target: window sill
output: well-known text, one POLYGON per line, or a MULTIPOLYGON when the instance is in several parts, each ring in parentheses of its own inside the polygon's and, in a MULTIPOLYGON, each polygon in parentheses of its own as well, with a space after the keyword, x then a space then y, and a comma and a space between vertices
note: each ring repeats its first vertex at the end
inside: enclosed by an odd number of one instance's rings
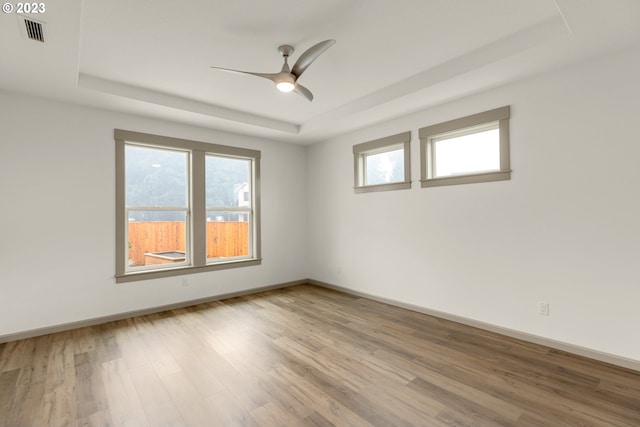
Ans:
POLYGON ((186 266, 156 270, 152 270, 126 273, 122 275, 116 275, 116 283, 123 283, 160 278, 179 276, 189 274, 199 273, 211 271, 260 265, 262 261, 261 257, 260 259, 255 259, 239 260, 224 262, 220 262, 213 264, 208 264, 204 266, 186 266))
POLYGON ((397 182, 399 183, 394 183, 374 185, 366 186, 354 187, 355 194, 362 193, 387 191, 389 191, 408 189, 412 188, 411 187, 411 182, 397 182))
POLYGON ((511 170, 506 171, 502 171, 468 175, 451 176, 451 177, 434 178, 420 181, 422 188, 441 186, 450 185, 454 185, 476 183, 509 180, 511 179, 511 170))

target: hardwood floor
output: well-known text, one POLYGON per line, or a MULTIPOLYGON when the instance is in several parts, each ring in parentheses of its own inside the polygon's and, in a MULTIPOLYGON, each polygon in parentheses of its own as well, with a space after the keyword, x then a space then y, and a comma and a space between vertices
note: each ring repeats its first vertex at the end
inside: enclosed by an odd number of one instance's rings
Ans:
POLYGON ((303 285, 65 332, 0 345, 0 427, 39 426, 469 426, 640 426, 640 373, 613 366, 358 297, 308 285, 303 285))

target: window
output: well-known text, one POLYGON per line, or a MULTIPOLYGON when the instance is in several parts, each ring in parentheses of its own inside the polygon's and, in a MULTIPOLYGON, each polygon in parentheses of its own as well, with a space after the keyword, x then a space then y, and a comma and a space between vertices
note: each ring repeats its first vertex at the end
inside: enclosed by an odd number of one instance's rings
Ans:
POLYGON ((116 223, 117 239, 116 282, 123 282, 250 265, 260 264, 259 223, 259 151, 120 130, 116 130, 116 223))
POLYGON ((125 215, 128 226, 126 239, 128 252, 127 270, 132 271, 162 268, 163 264, 171 262, 172 266, 187 265, 190 261, 188 220, 189 214, 189 153, 185 151, 127 144, 125 148, 125 215))
POLYGON ((403 133, 355 145, 353 149, 354 157, 354 188, 356 193, 408 189, 411 185, 410 160, 410 143, 411 135, 409 131, 403 133))
POLYGON ((250 228, 251 209, 249 184, 251 173, 251 159, 238 158, 207 154, 205 158, 207 233, 207 262, 213 262, 228 259, 248 257, 251 245, 250 241, 251 237, 250 228))
POLYGON ((509 128, 510 106, 497 109, 419 129, 421 152, 421 187, 427 187, 505 180, 509 180, 511 175, 509 155, 509 128))

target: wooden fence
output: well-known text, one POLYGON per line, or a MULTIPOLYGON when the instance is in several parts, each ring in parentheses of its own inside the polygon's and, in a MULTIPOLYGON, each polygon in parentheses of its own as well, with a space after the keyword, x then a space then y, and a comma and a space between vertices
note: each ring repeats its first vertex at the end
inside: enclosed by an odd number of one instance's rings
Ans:
MULTIPOLYGON (((128 228, 129 242, 129 259, 131 265, 145 265, 145 253, 176 251, 185 251, 185 223, 177 221, 154 221, 152 222, 129 222, 128 228)), ((207 222, 207 258, 228 257, 248 255, 249 244, 248 239, 248 222, 207 222)))

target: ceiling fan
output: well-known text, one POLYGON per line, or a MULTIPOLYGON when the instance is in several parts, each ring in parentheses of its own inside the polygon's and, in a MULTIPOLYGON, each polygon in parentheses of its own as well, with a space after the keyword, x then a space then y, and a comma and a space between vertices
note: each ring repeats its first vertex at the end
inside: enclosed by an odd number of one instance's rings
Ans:
POLYGON ((260 77, 268 79, 274 82, 278 90, 282 92, 295 92, 303 96, 309 101, 313 101, 313 94, 305 87, 298 83, 298 80, 304 71, 325 51, 335 43, 335 40, 329 39, 316 44, 305 51, 298 59, 291 70, 288 64, 288 59, 294 51, 293 47, 289 45, 282 45, 277 48, 285 61, 279 73, 259 73, 229 69, 211 66, 211 68, 234 73, 246 74, 260 77))

